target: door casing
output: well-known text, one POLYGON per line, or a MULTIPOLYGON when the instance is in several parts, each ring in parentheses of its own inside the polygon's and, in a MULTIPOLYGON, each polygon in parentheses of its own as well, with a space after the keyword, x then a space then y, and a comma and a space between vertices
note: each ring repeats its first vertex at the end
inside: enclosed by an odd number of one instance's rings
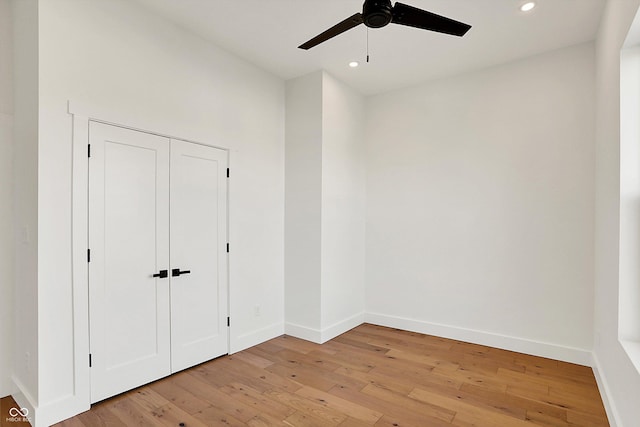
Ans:
MULTIPOLYGON (((89 356, 89 335, 88 274, 87 252, 88 248, 88 173, 89 123, 94 122, 112 125, 225 150, 227 154, 227 164, 230 168, 232 158, 228 147, 194 138, 190 138, 174 134, 171 127, 158 127, 158 123, 131 120, 130 116, 109 108, 68 101, 68 112, 72 119, 72 205, 72 266, 73 334, 73 392, 42 416, 47 419, 64 419, 90 409, 91 403, 89 356)), ((227 236, 229 231, 230 218, 229 213, 230 188, 227 180, 227 236)), ((233 326, 229 326, 229 348, 233 348, 233 326)), ((227 276, 227 296, 231 299, 231 284, 227 276)), ((231 261, 231 254, 227 255, 227 270, 231 261)), ((229 312, 231 307, 228 301, 229 312)))

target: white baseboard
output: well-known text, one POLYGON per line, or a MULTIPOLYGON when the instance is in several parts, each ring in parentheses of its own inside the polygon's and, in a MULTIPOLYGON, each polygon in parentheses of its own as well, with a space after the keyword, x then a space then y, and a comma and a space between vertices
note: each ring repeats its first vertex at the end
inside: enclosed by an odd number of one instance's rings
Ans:
POLYGON ((32 426, 36 426, 36 410, 37 406, 36 402, 22 382, 15 375, 11 377, 17 391, 11 395, 20 408, 16 409, 26 409, 28 412, 27 417, 32 426))
POLYGON ((29 421, 33 427, 47 427, 86 411, 90 409, 89 399, 82 399, 75 395, 69 395, 48 403, 41 405, 37 405, 31 395, 20 380, 15 376, 11 378, 19 391, 12 395, 12 396, 20 408, 26 408, 28 411, 28 417, 29 421))
POLYGON ((336 323, 326 328, 321 331, 321 343, 326 342, 364 323, 365 315, 366 313, 362 312, 343 320, 336 323))
POLYGON ((77 415, 90 409, 90 405, 88 397, 82 400, 78 395, 68 395, 59 399, 39 406, 36 412, 36 422, 33 427, 50 426, 57 423, 77 415))
POLYGON ((322 344, 334 338, 363 323, 364 323, 365 313, 362 312, 342 320, 320 330, 304 326, 291 323, 285 323, 285 333, 290 336, 302 339, 319 344, 322 344))
POLYGON ((622 427, 622 424, 619 422, 620 418, 611 395, 609 386, 595 351, 592 354, 592 364, 591 364, 605 409, 611 427, 622 427))
POLYGON ((284 323, 278 322, 267 326, 255 331, 235 337, 232 337, 230 341, 230 354, 232 354, 259 344, 284 334, 285 332, 284 323))
POLYGON ((323 343, 322 342, 322 333, 319 329, 315 329, 287 322, 285 325, 285 334, 291 336, 319 344, 323 343))
POLYGON ((377 325, 395 328, 467 342, 518 352, 548 358, 574 363, 586 366, 591 366, 591 351, 587 350, 509 336, 478 330, 469 329, 388 315, 375 313, 365 313, 365 322, 377 325))

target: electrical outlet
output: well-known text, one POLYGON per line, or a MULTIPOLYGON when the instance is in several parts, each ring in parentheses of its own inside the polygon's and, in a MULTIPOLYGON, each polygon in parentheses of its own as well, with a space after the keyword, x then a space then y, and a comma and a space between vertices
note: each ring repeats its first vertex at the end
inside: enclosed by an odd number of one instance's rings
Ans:
POLYGON ((260 305, 255 305, 254 308, 254 315, 255 317, 259 317, 261 314, 261 309, 260 305))

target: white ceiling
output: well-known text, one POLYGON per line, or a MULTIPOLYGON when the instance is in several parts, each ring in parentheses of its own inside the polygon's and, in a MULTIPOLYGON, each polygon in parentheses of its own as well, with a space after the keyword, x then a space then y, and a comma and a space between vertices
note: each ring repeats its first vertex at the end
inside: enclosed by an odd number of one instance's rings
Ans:
POLYGON ((392 24, 380 29, 369 29, 370 64, 365 64, 367 28, 362 25, 307 51, 299 50, 297 46, 349 16, 361 10, 363 0, 136 0, 147 7, 219 46, 287 80, 322 68, 364 94, 373 94, 408 86, 427 80, 481 68, 595 39, 605 0, 537 0, 537 6, 532 12, 524 13, 518 9, 525 0, 402 0, 408 4, 470 24, 474 27, 462 38, 392 24), (354 69, 348 68, 348 61, 361 61, 361 66, 354 69))

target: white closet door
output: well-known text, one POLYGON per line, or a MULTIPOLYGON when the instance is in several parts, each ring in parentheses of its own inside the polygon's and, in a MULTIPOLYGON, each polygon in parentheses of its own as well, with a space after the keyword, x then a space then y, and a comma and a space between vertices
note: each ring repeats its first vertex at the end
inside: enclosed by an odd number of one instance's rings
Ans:
POLYGON ((175 372, 205 361, 228 353, 228 337, 227 256, 226 252, 227 234, 227 153, 222 150, 172 139, 171 144, 171 303, 172 372, 175 372), (176 271, 189 271, 175 277, 176 271))
POLYGON ((170 139, 112 126, 91 122, 90 127, 91 155, 89 161, 89 246, 91 250, 91 260, 89 265, 90 319, 90 344, 92 356, 91 383, 91 401, 95 402, 170 374, 170 333, 169 278, 153 278, 153 274, 169 268, 169 183, 170 139))

